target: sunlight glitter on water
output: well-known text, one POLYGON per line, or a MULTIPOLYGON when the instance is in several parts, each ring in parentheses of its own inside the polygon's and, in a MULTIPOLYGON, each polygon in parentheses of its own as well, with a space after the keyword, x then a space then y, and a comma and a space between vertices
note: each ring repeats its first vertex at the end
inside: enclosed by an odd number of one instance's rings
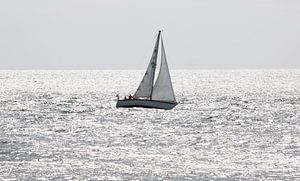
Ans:
POLYGON ((180 180, 191 179, 271 179, 281 180, 300 179, 300 112, 300 70, 176 70, 171 72, 177 101, 181 102, 171 111, 138 108, 126 109, 115 109, 116 93, 124 96, 134 92, 144 71, 124 70, 105 71, 0 71, 0 179, 89 179, 93 180, 154 179, 180 180))

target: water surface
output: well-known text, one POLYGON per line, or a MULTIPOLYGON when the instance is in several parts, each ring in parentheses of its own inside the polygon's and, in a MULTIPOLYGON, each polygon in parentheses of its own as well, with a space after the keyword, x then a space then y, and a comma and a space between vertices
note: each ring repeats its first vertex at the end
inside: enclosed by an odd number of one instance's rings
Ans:
POLYGON ((177 70, 171 72, 176 97, 180 104, 170 111, 151 109, 133 108, 129 109, 115 108, 117 94, 124 95, 134 93, 144 72, 132 70, 107 70, 105 71, 0 71, 0 179, 11 179, 32 180, 36 179, 115 180, 147 179, 152 180, 185 180, 196 179, 209 180, 213 179, 230 180, 234 179, 291 180, 300 180, 300 70, 177 70))

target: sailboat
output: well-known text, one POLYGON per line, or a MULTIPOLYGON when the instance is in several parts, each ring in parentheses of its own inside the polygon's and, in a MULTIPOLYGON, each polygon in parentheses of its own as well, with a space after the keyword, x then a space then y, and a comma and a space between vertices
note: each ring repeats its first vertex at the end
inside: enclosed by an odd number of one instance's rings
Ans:
POLYGON ((151 108, 164 109, 168 110, 174 108, 177 104, 172 84, 168 66, 164 47, 162 38, 161 31, 158 31, 158 33, 154 48, 151 59, 143 78, 141 82, 133 96, 130 95, 127 100, 126 95, 124 100, 119 100, 119 97, 117 102, 116 107, 138 107, 151 108), (159 45, 161 41, 161 61, 160 68, 155 84, 154 82, 156 66, 158 54, 159 45))

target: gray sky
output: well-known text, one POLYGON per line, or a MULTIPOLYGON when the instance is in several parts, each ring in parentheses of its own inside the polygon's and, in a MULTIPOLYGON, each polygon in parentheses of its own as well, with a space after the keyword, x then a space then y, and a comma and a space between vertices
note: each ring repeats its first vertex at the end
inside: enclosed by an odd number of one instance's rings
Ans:
POLYGON ((216 69, 229 68, 300 68, 300 0, 150 0, 29 0, 0 0, 0 69, 146 69, 154 43, 154 36, 158 29, 163 29, 164 42, 170 69, 205 69, 212 68, 216 69))

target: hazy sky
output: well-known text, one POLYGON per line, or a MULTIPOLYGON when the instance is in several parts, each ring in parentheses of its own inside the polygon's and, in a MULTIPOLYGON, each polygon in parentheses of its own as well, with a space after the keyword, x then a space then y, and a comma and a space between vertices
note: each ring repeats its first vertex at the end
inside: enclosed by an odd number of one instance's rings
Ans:
POLYGON ((300 68, 300 0, 0 0, 0 69, 146 69, 154 43, 154 37, 158 29, 164 29, 163 36, 170 69, 205 69, 212 68, 216 69, 227 68, 300 68))

